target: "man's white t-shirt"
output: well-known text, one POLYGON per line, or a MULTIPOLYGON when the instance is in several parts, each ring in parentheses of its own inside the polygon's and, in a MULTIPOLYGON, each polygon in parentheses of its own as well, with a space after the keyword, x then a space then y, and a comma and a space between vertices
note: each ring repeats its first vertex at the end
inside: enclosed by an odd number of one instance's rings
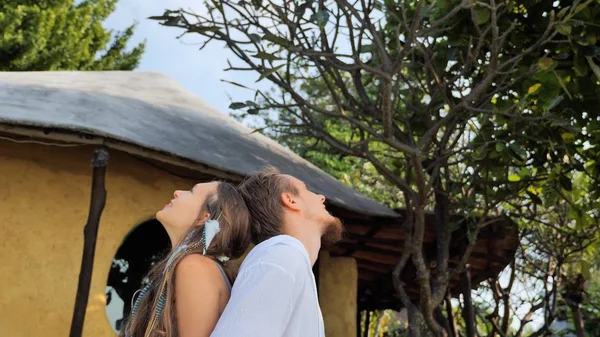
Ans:
POLYGON ((231 293, 231 298, 210 337, 325 337, 322 314, 319 306, 316 285, 309 256, 303 244, 295 238, 287 235, 279 235, 263 242, 252 249, 242 264, 231 293))

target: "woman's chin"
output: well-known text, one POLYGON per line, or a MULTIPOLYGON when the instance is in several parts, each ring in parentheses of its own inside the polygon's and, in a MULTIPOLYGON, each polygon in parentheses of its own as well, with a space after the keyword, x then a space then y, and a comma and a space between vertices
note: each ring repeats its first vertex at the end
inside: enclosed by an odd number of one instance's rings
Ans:
POLYGON ((163 223, 163 221, 165 218, 167 208, 166 207, 161 210, 159 210, 155 215, 155 217, 159 222, 163 223))

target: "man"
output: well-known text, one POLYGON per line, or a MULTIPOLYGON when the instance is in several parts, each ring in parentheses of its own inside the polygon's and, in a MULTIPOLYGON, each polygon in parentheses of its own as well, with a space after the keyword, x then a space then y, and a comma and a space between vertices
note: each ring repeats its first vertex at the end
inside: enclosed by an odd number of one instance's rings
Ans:
POLYGON ((325 337, 324 323, 318 301, 315 279, 312 270, 322 244, 331 245, 342 238, 342 225, 340 220, 329 214, 324 205, 325 197, 309 191, 303 182, 292 176, 280 174, 275 168, 270 167, 248 176, 240 189, 251 215, 252 238, 257 245, 248 255, 241 266, 231 294, 231 298, 211 336, 218 337, 325 337))

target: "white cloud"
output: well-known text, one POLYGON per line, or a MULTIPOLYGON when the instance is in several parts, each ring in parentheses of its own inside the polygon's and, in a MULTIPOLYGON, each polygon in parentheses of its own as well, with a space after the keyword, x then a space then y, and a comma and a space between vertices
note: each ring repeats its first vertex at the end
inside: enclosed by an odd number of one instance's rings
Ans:
POLYGON ((146 51, 139 66, 138 71, 154 71, 162 73, 174 79, 211 105, 226 113, 228 113, 229 95, 236 101, 252 100, 254 92, 219 81, 223 79, 239 82, 251 87, 259 85, 262 91, 268 88, 268 82, 253 84, 257 77, 256 73, 224 72, 223 69, 227 67, 227 57, 234 63, 238 63, 234 55, 221 44, 212 42, 203 51, 198 51, 199 45, 193 45, 199 40, 189 37, 179 41, 176 37, 182 33, 181 29, 161 26, 155 21, 146 19, 150 16, 160 15, 167 9, 188 9, 196 13, 204 13, 205 9, 202 0, 120 0, 115 11, 104 24, 107 29, 122 30, 137 20, 138 25, 131 43, 136 44, 146 39, 146 51))

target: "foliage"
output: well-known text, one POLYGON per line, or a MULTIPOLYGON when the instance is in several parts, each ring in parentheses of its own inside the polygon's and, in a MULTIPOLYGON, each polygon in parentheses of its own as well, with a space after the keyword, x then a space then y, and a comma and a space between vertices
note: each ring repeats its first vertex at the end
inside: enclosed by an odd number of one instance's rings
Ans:
POLYGON ((101 23, 115 10, 116 0, 89 0, 74 2, 74 0, 50 0, 42 1, 8 0, 0 4, 0 65, 0 71, 90 70, 133 70, 139 63, 145 44, 141 43, 130 50, 127 49, 127 43, 133 34, 135 25, 131 25, 121 32, 117 32, 111 40, 112 32, 104 29, 101 23))

